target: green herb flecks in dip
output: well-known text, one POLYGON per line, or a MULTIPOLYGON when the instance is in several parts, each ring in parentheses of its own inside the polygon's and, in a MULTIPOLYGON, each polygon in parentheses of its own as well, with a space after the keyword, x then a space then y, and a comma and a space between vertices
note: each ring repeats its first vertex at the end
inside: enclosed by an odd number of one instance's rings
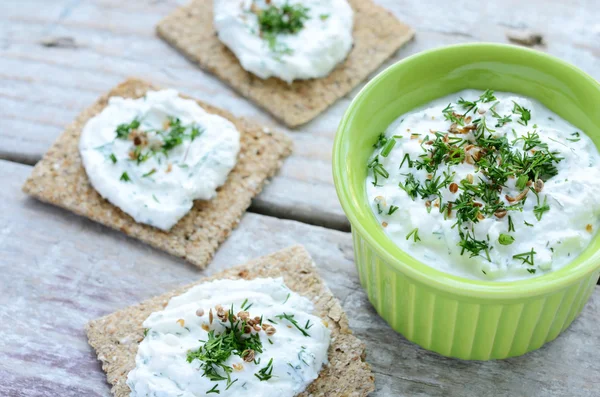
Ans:
POLYGON ((592 231, 598 223, 599 203, 591 198, 600 191, 599 155, 591 141, 575 128, 533 100, 490 90, 478 93, 469 90, 434 102, 399 118, 374 142, 375 152, 366 165, 369 172, 367 188, 373 210, 388 234, 397 244, 425 262, 448 272, 468 277, 499 280, 524 278, 541 270, 547 271, 564 265, 590 241, 592 231))

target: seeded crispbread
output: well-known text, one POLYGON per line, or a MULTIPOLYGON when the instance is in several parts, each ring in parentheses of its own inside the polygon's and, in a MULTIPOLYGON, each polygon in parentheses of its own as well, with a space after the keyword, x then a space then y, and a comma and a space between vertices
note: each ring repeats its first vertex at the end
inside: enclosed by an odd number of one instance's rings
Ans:
POLYGON ((205 268, 220 244, 227 238, 251 203, 251 199, 260 192, 267 179, 275 174, 280 167, 284 158, 291 153, 291 140, 282 133, 274 132, 243 119, 236 119, 229 113, 198 101, 199 105, 209 112, 225 117, 234 123, 239 131, 241 146, 237 164, 229 175, 225 184, 219 189, 216 197, 209 201, 195 201, 193 208, 168 232, 143 224, 137 223, 127 214, 101 197, 92 186, 82 165, 78 147, 79 139, 82 129, 88 120, 103 110, 110 96, 136 98, 144 96, 147 91, 158 89, 149 83, 135 79, 129 79, 100 98, 93 106, 82 112, 57 140, 36 166, 23 187, 23 191, 41 200, 64 208, 127 234, 166 252, 185 259, 200 268, 205 268))
POLYGON ((185 286, 96 320, 91 321, 86 327, 89 343, 95 350, 111 385, 113 394, 117 397, 129 396, 130 390, 126 383, 128 373, 135 367, 135 358, 139 344, 143 338, 143 321, 153 312, 161 310, 172 297, 182 294, 196 284, 217 279, 251 279, 259 277, 283 277, 286 284, 290 289, 308 298, 314 303, 315 309, 314 313, 326 321, 332 333, 331 345, 328 352, 329 364, 320 372, 319 376, 300 396, 367 396, 374 388, 374 378, 369 365, 363 361, 365 357, 365 346, 360 340, 352 335, 348 325, 348 320, 340 304, 320 277, 308 252, 301 246, 294 246, 266 256, 258 258, 240 266, 229 269, 190 285, 185 286))
POLYGON ((243 69, 235 55, 218 39, 213 26, 213 0, 193 0, 188 5, 178 8, 157 24, 157 34, 202 68, 214 74, 240 93, 256 103, 289 126, 294 127, 310 121, 339 99, 348 93, 414 36, 412 28, 398 21, 390 12, 368 0, 348 0, 355 13, 353 34, 354 46, 346 60, 335 68, 330 75, 324 78, 299 81, 289 84, 277 78, 263 80, 243 69))

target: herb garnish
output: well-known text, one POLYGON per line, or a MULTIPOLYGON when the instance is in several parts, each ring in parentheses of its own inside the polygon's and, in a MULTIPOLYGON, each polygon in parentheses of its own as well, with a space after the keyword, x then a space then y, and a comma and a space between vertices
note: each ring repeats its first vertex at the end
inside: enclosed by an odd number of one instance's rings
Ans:
POLYGON ((305 7, 301 4, 297 4, 291 5, 286 3, 280 7, 272 5, 265 9, 257 11, 258 21, 261 35, 267 42, 271 51, 278 54, 290 54, 294 52, 284 44, 277 42, 277 35, 284 34, 295 34, 303 28, 306 21, 310 18, 308 14, 309 8, 305 7))
POLYGON ((254 374, 260 381, 266 381, 272 378, 273 364, 273 358, 271 358, 268 363, 264 368, 260 369, 258 373, 254 374))
POLYGON ((208 331, 208 339, 197 351, 188 351, 187 356, 187 362, 191 362, 197 359, 201 362, 200 369, 205 377, 212 381, 219 381, 226 380, 229 387, 234 381, 231 380, 232 368, 224 363, 233 354, 243 358, 252 353, 263 353, 262 344, 258 334, 244 334, 244 329, 246 326, 246 321, 238 318, 233 314, 233 304, 231 308, 226 314, 226 321, 222 323, 226 329, 221 333, 216 335, 214 330, 208 331), (221 370, 226 375, 222 375, 217 370, 221 370))
POLYGON ((303 336, 308 337, 311 335, 302 328, 294 318, 294 315, 291 315, 284 313, 280 315, 275 315, 278 319, 282 320, 284 319, 288 321, 301 332, 303 336))
POLYGON ((539 194, 534 191, 536 190, 532 189, 531 190, 535 193, 537 200, 537 205, 534 206, 534 210, 533 211, 535 216, 538 221, 541 221, 541 219, 544 213, 549 211, 550 207, 547 203, 547 196, 544 196, 544 200, 542 205, 540 205, 540 201, 539 194))
POLYGON ((513 114, 516 114, 520 115, 520 120, 516 121, 519 123, 525 126, 527 126, 528 121, 531 119, 531 114, 530 110, 527 109, 518 104, 514 101, 513 100, 514 105, 513 110, 512 109, 513 114))
POLYGON ((117 126, 116 132, 118 140, 119 139, 128 139, 128 137, 131 131, 137 129, 140 125, 140 121, 136 118, 129 123, 130 124, 123 123, 117 126))
MULTIPOLYGON (((445 218, 455 217, 456 221, 452 227, 458 231, 460 238, 461 255, 469 251, 470 257, 480 255, 490 260, 491 245, 489 239, 478 239, 472 225, 488 218, 501 219, 508 215, 508 232, 515 232, 515 226, 508 212, 513 211, 522 211, 530 189, 537 196, 539 191, 527 186, 539 184, 558 174, 557 164, 563 160, 558 151, 550 151, 548 146, 536 131, 538 125, 533 125, 533 130, 519 137, 512 128, 515 139, 511 141, 502 134, 497 135, 494 129, 503 127, 513 122, 526 126, 531 119, 531 111, 513 100, 512 114, 501 115, 494 109, 499 103, 492 90, 486 90, 477 100, 459 99, 456 104, 450 103, 442 110, 443 118, 451 124, 447 132, 429 130, 433 135, 425 135, 419 142, 424 153, 415 159, 405 152, 399 168, 403 168, 406 162, 409 169, 423 170, 427 171, 427 179, 418 179, 413 172, 406 173, 398 185, 413 201, 418 197, 426 200, 427 212, 431 211, 433 201, 445 218), (475 172, 479 172, 479 181, 473 181, 472 176, 457 183, 453 181, 455 175, 449 167, 465 163, 472 164, 475 172), (485 116, 486 111, 477 111, 481 104, 495 102, 487 111, 497 121, 493 129, 485 116), (512 178, 519 194, 504 195, 503 191, 512 178), (455 195, 453 200, 443 203, 447 188, 455 195), (442 174, 439 170, 443 165, 449 168, 442 174)), ((380 150, 368 165, 373 171, 375 187, 382 178, 390 178, 389 172, 381 165, 379 154, 385 158, 394 147, 396 141, 381 134, 374 146, 380 150)), ((533 211, 538 221, 550 209, 545 196, 542 203, 539 197, 533 211)), ((516 239, 509 234, 500 234, 498 243, 509 246, 516 239)), ((414 229, 406 237, 418 242, 418 230, 414 229)), ((388 215, 397 210, 396 206, 391 206, 388 215)), ((573 133, 573 140, 579 139, 579 133, 573 133)))
POLYGON ((148 177, 152 175, 158 171, 154 168, 153 169, 146 173, 141 176, 144 177, 148 177))
POLYGON ((409 240, 411 237, 412 235, 414 242, 421 241, 421 240, 418 234, 418 228, 415 228, 406 236, 406 240, 409 240))
MULTIPOLYGON (((205 131, 195 124, 183 125, 179 118, 168 116, 167 121, 163 130, 149 129, 144 131, 140 131, 141 121, 136 118, 129 123, 120 124, 115 131, 116 135, 116 139, 125 140, 132 139, 133 147, 129 154, 129 160, 134 161, 139 165, 159 153, 167 157, 170 150, 184 143, 184 139, 189 139, 191 143, 205 131), (161 139, 162 143, 160 146, 154 145, 150 146, 147 141, 147 134, 153 132, 161 139)), ((109 157, 113 163, 117 162, 116 156, 112 152, 109 157)), ((157 170, 153 170, 142 176, 146 177, 154 174, 157 170)))
POLYGON ((536 253, 532 247, 531 251, 530 251, 515 255, 513 255, 513 259, 517 259, 521 260, 523 264, 527 264, 531 266, 534 266, 534 256, 536 253))
POLYGON ((120 178, 121 181, 127 182, 131 181, 131 180, 127 172, 123 172, 120 178))
POLYGON ((380 176, 387 179, 389 177, 389 173, 383 166, 379 161, 379 157, 377 156, 368 164, 368 168, 372 169, 373 170, 374 178, 373 185, 377 187, 378 177, 379 176, 380 176))
POLYGON ((565 139, 572 142, 576 142, 580 140, 580 134, 579 132, 575 132, 570 135, 574 137, 575 138, 567 138, 565 139))

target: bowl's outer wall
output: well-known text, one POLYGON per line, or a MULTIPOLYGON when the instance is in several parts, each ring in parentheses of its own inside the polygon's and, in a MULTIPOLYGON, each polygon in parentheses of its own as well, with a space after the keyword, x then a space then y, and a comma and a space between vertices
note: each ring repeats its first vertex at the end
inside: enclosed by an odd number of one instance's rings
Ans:
POLYGON ((334 178, 341 203, 353 227, 355 257, 362 284, 378 312, 395 329, 412 341, 442 354, 465 359, 482 359, 510 357, 532 350, 553 339, 572 322, 590 296, 599 275, 600 261, 600 240, 598 234, 587 249, 569 265, 555 272, 528 280, 510 283, 497 283, 466 279, 440 272, 414 259, 397 247, 387 236, 378 223, 367 202, 365 183, 367 172, 366 164, 377 136, 400 115, 440 97, 468 88, 505 91, 535 98, 590 136, 596 145, 600 147, 600 86, 591 78, 572 66, 542 53, 505 45, 474 44, 447 47, 416 55, 390 67, 372 80, 353 101, 340 125, 336 139, 333 156, 334 178))
POLYGON ((551 294, 515 301, 471 299, 443 292, 404 275, 382 260, 357 232, 353 230, 354 253, 361 284, 379 315, 386 320, 391 327, 411 341, 425 348, 446 356, 469 360, 479 360, 500 359, 524 354, 539 347, 555 338, 570 325, 589 299, 595 287, 600 272, 594 273, 576 283, 551 294))

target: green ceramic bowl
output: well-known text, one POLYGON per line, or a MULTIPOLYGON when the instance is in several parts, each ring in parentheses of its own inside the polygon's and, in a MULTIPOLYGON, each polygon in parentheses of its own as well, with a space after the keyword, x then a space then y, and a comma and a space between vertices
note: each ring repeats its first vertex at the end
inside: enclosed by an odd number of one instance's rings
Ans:
POLYGON ((355 259, 361 282, 378 313, 397 331, 414 343, 443 355, 464 359, 487 360, 517 356, 538 348, 555 338, 571 324, 591 295, 600 274, 600 236, 596 236, 588 248, 569 265, 557 271, 527 280, 511 282, 495 282, 471 280, 438 271, 413 258, 394 244, 385 234, 368 205, 365 184, 367 159, 373 153, 372 145, 378 134, 400 115, 440 97, 468 88, 513 92, 540 100, 546 107, 586 132, 600 148, 600 84, 575 67, 549 55, 519 47, 495 44, 466 44, 435 49, 412 56, 391 66, 370 81, 356 97, 347 110, 338 129, 333 150, 333 175, 339 199, 352 227, 355 259))

